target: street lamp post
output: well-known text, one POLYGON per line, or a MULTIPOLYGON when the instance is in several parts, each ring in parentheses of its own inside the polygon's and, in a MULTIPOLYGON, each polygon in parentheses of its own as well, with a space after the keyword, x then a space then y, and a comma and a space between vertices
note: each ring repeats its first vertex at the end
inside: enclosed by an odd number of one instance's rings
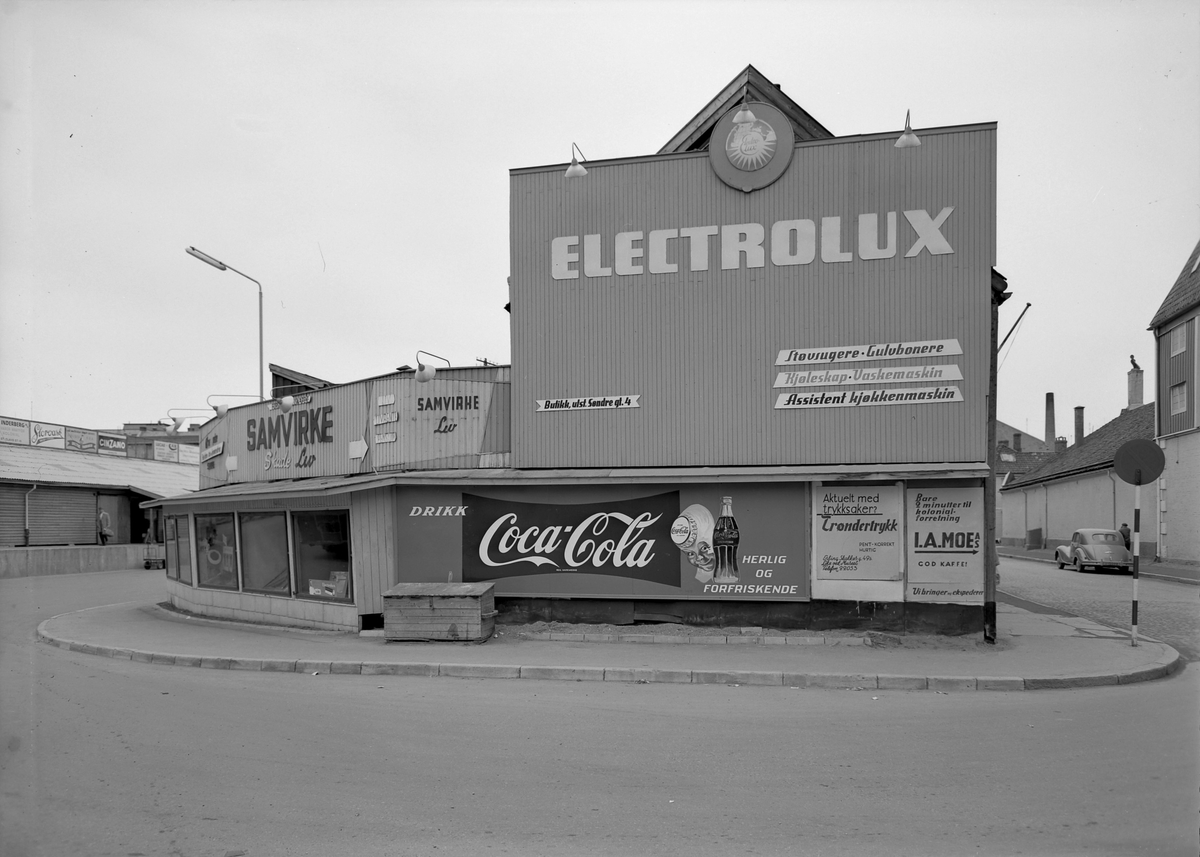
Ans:
POLYGON ((264 377, 263 364, 263 313, 262 302, 263 298, 261 283, 248 275, 200 251, 194 247, 184 248, 188 254, 222 271, 229 270, 255 283, 258 288, 259 345, 259 366, 258 375, 260 391, 259 395, 260 401, 265 400, 263 381, 264 377))

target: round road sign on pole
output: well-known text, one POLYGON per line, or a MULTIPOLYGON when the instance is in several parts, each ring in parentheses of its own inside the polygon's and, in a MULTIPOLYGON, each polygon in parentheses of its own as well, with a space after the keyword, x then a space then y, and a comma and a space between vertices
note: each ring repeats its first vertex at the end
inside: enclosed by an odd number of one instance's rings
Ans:
POLYGON ((1166 456, 1155 442, 1145 439, 1137 439, 1125 443, 1118 449, 1113 462, 1114 469, 1122 480, 1135 486, 1132 540, 1132 574, 1133 586, 1131 632, 1131 644, 1136 647, 1138 643, 1138 595, 1140 544, 1141 485, 1157 480, 1164 468, 1166 456))
POLYGON ((1162 451, 1154 441, 1145 439, 1138 439, 1124 443, 1115 454, 1113 466, 1117 474, 1122 480, 1135 485, 1145 484, 1156 480, 1161 474, 1165 465, 1165 457, 1162 451))

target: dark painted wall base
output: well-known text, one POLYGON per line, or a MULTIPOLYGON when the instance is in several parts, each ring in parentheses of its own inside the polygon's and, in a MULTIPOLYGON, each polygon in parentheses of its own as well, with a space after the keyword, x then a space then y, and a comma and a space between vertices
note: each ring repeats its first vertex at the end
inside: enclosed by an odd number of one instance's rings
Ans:
POLYGON ((956 605, 916 603, 823 601, 772 603, 725 601, 643 601, 592 599, 496 598, 497 621, 507 624, 520 624, 539 621, 596 624, 630 625, 639 622, 665 622, 709 626, 750 626, 789 630, 864 630, 958 635, 984 632, 984 605, 956 605))

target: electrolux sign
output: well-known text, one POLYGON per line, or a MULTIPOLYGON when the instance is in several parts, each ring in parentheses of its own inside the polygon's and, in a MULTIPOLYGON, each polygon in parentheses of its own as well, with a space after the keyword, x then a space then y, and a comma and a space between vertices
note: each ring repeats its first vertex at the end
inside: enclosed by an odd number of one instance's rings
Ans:
MULTIPOLYGON (((707 271, 718 263, 721 270, 753 269, 767 266, 782 267, 811 264, 816 260, 819 242, 821 262, 830 264, 895 258, 898 252, 897 211, 885 212, 887 237, 880 242, 878 214, 871 212, 857 214, 857 241, 843 248, 842 216, 780 219, 770 224, 744 223, 678 227, 620 232, 613 235, 589 234, 581 235, 557 236, 551 240, 551 276, 556 280, 611 277, 650 274, 693 273, 707 271)), ((933 216, 923 209, 904 210, 902 215, 910 228, 904 235, 908 245, 902 257, 909 259, 925 252, 936 257, 956 252, 941 231, 955 209, 947 205, 933 216)))

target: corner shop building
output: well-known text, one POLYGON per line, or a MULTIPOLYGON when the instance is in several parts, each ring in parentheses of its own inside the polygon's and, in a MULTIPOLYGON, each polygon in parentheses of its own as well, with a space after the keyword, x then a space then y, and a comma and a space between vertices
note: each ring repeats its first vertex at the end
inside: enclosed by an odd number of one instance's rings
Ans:
POLYGON ((511 170, 511 365, 441 370, 427 383, 405 371, 230 410, 201 428, 201 491, 159 502, 168 518, 168 589, 175 604, 198 613, 351 630, 379 625, 384 591, 401 582, 494 582, 498 607, 512 617, 615 622, 655 620, 807 627, 929 628, 959 633, 984 628, 986 568, 994 561, 988 426, 994 404, 995 308, 1006 294, 995 271, 995 123, 918 130, 920 147, 896 148, 897 132, 836 138, 750 66, 656 155, 585 163, 586 176, 566 179, 563 164, 511 170), (717 564, 719 522, 726 497, 736 524, 736 569, 717 564))

